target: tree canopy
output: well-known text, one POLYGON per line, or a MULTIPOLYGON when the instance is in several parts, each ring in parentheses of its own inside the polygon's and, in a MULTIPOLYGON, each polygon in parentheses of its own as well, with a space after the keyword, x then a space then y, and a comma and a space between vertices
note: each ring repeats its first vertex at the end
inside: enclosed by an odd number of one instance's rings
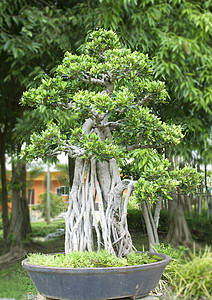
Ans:
MULTIPOLYGON (((34 132, 30 138, 30 144, 24 148, 22 154, 30 160, 38 158, 46 159, 62 152, 67 153, 69 157, 76 158, 76 162, 74 178, 70 196, 70 203, 66 220, 66 252, 77 250, 92 250, 94 246, 92 235, 92 225, 93 221, 97 236, 99 250, 101 246, 101 234, 104 241, 104 248, 118 255, 127 255, 131 250, 131 239, 127 227, 126 213, 128 200, 135 185, 134 180, 120 178, 117 162, 136 149, 157 149, 172 144, 178 144, 183 137, 182 131, 179 125, 165 123, 154 113, 153 104, 166 102, 168 96, 163 82, 155 81, 151 63, 148 56, 136 51, 132 51, 122 45, 114 32, 99 29, 91 33, 87 42, 81 47, 82 53, 78 55, 67 52, 61 64, 56 68, 52 77, 46 75, 38 87, 30 89, 22 94, 22 104, 29 105, 43 112, 47 111, 63 110, 67 111, 72 121, 69 128, 64 126, 64 119, 52 120, 51 124, 44 124, 43 132, 34 132), (100 229, 96 221, 94 209, 94 196, 96 192, 99 201, 100 229), (123 191, 128 188, 127 196, 123 202, 123 191)), ((180 183, 169 179, 169 189, 175 187, 180 183)), ((142 180, 137 182, 143 185, 142 180)), ((168 189, 168 185, 163 189, 168 189)))
POLYGON ((93 35, 84 50, 85 54, 77 55, 67 53, 61 65, 57 67, 54 77, 43 79, 41 84, 37 89, 33 88, 23 94, 22 103, 37 107, 42 111, 57 107, 69 110, 69 115, 75 116, 68 141, 65 133, 60 131, 59 119, 56 125, 52 124, 40 135, 34 134, 31 138, 32 145, 24 149, 34 158, 42 156, 41 147, 44 157, 48 155, 57 154, 59 150, 67 152, 70 156, 77 157, 104 159, 110 159, 120 152, 132 150, 138 148, 160 148, 171 142, 178 143, 182 137, 180 126, 168 125, 162 122, 158 117, 153 114, 148 106, 151 101, 158 102, 164 102, 167 95, 164 84, 160 82, 154 81, 149 59, 146 55, 121 47, 116 35, 111 31, 107 32, 98 29, 93 35), (102 141, 94 132, 87 134, 83 127, 83 122, 89 118, 94 122, 94 127, 103 129, 109 126, 112 130, 113 139, 109 136, 102 141), (106 116, 109 120, 104 125, 106 116))

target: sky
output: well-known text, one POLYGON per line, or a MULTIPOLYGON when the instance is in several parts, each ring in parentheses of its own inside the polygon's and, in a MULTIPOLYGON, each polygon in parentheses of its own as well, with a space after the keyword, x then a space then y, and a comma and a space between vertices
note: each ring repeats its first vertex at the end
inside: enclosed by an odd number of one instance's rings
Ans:
MULTIPOLYGON (((64 164, 68 164, 68 158, 69 157, 65 156, 65 154, 62 154, 58 156, 59 163, 64 164)), ((7 157, 6 160, 6 168, 7 170, 11 170, 12 168, 11 162, 11 158, 9 157, 7 157)), ((55 166, 54 164, 50 166, 50 171, 56 171, 55 166)), ((36 163, 36 161, 34 161, 33 165, 37 164, 36 163)), ((45 169, 47 169, 47 166, 43 165, 45 166, 45 169)), ((40 162, 42 162, 41 160, 40 162)))

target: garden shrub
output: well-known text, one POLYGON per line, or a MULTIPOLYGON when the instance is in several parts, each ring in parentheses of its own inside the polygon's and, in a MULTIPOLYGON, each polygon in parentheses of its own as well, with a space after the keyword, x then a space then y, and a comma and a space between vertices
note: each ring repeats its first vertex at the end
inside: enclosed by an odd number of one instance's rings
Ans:
MULTIPOLYGON (((158 232, 167 233, 168 229, 168 222, 169 214, 168 210, 162 209, 160 212, 160 216, 158 228, 158 232)), ((153 214, 154 216, 154 211, 153 214)))
POLYGON ((128 208, 128 213, 127 217, 129 230, 140 230, 141 232, 145 232, 145 228, 143 216, 141 210, 142 209, 131 208, 129 210, 128 208))
MULTIPOLYGON (((63 212, 64 206, 63 200, 62 196, 55 195, 53 192, 50 192, 50 216, 53 218, 63 212)), ((45 193, 43 193, 39 195, 39 203, 38 208, 41 212, 42 214, 42 218, 43 216, 46 221, 47 217, 47 194, 45 193)))
POLYGON ((35 237, 44 237, 48 235, 50 233, 56 232, 57 230, 61 228, 65 229, 65 223, 64 219, 62 219, 57 221, 51 222, 48 226, 46 222, 39 222, 31 223, 32 231, 32 232, 30 235, 30 236, 35 237))
POLYGON ((207 299, 212 299, 212 267, 211 269, 212 263, 212 253, 207 246, 204 251, 197 252, 195 251, 188 256, 183 263, 176 264, 175 271, 171 275, 171 282, 170 282, 178 296, 182 296, 184 300, 185 299, 198 299, 203 296, 207 296, 207 299))

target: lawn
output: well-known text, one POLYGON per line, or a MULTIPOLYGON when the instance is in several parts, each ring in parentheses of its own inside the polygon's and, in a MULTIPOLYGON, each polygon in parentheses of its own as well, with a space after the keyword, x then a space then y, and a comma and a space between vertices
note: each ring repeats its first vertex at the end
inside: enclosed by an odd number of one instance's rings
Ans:
POLYGON ((21 263, 16 263, 11 266, 7 268, 0 271, 0 298, 6 298, 23 299, 27 299, 26 294, 32 294, 36 296, 37 292, 33 284, 26 271, 22 268, 21 263))

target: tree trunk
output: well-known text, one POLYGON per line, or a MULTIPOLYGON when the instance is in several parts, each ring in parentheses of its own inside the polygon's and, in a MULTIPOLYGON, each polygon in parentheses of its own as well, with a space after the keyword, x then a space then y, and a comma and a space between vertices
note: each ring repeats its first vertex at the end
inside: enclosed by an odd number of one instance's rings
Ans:
POLYGON ((5 254, 1 256, 0 257, 0 270, 4 268, 6 268, 10 265, 16 263, 14 262, 19 262, 25 258, 26 258, 27 254, 25 250, 20 246, 18 246, 10 249, 10 251, 5 254))
POLYGON ((156 204, 155 209, 154 218, 154 222, 157 230, 159 224, 160 214, 162 203, 162 198, 160 197, 156 204))
MULTIPOLYGON (((66 216, 66 226, 65 249, 66 254, 77 250, 84 251, 86 250, 91 251, 95 249, 100 250, 103 248, 118 256, 127 256, 132 250, 132 242, 127 223, 127 206, 129 198, 134 187, 134 182, 127 180, 121 180, 116 160, 112 159, 108 161, 98 162, 94 159, 89 160, 85 160, 81 158, 77 158, 75 162, 74 176, 69 201, 69 207, 66 216), (95 195, 98 200, 98 211, 95 211, 95 195), (123 192, 128 188, 127 195, 123 201, 123 192)), ((107 138, 113 139, 109 127, 103 128, 105 129, 93 127, 93 120, 89 119, 85 121, 83 128, 85 133, 95 132, 102 142, 107 138)), ((104 122, 107 122, 106 117, 104 122)))
POLYGON ((91 251, 95 249, 94 240, 96 237, 97 250, 105 249, 118 256, 125 256, 129 254, 132 249, 132 243, 130 234, 128 230, 127 221, 127 206, 130 194, 134 186, 130 185, 128 181, 121 181, 119 171, 115 159, 112 159, 108 162, 98 162, 94 160, 89 161, 78 158, 75 164, 75 171, 73 183, 70 195, 70 202, 66 218, 66 228, 65 251, 66 253, 78 250, 83 251, 87 250, 91 251), (128 184, 128 193, 123 202, 123 193, 128 184), (95 195, 97 195, 98 203, 98 211, 95 211, 95 195), (94 228, 95 236, 94 238, 93 229, 94 228))
POLYGON ((7 238, 9 231, 9 226, 8 207, 8 196, 7 187, 6 172, 6 168, 5 149, 5 137, 4 139, 5 132, 0 132, 0 160, 1 176, 2 194, 1 192, 2 204, 2 213, 3 233, 3 242, 5 246, 6 244, 7 238))
POLYGON ((46 216, 47 225, 51 224, 50 223, 50 214, 51 216, 50 211, 51 210, 50 203, 50 171, 48 163, 47 165, 47 175, 46 190, 46 216))
POLYGON ((184 209, 180 193, 180 192, 179 188, 177 194, 173 194, 173 200, 169 201, 169 227, 166 239, 166 243, 170 243, 176 246, 181 245, 183 245, 187 247, 191 247, 193 244, 193 240, 184 215, 184 209))
POLYGON ((148 202, 142 202, 141 205, 142 210, 145 222, 145 223, 147 230, 149 245, 149 251, 153 252, 155 251, 155 247, 158 243, 159 245, 159 239, 156 226, 154 220, 152 216, 151 210, 148 202))
POLYGON ((11 222, 10 229, 12 240, 12 246, 16 245, 17 246, 21 246, 23 241, 27 236, 27 234, 31 233, 31 229, 29 213, 26 196, 26 173, 25 164, 19 161, 12 164, 12 201, 11 222))
POLYGON ((75 163, 75 159, 73 158, 68 157, 68 161, 69 175, 69 188, 71 189, 73 182, 74 175, 75 163))

